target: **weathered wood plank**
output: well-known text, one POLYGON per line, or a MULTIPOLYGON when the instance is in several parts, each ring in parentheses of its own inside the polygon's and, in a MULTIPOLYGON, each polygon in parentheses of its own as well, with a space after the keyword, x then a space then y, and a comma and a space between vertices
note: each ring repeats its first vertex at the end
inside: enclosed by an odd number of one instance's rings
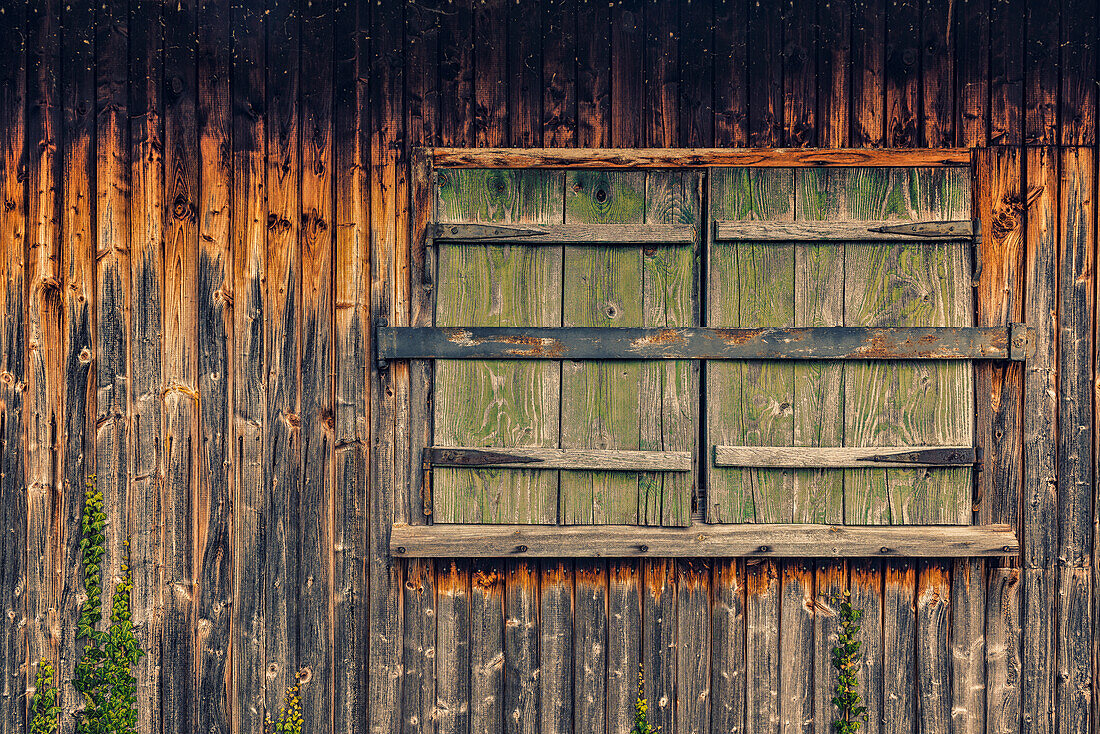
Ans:
POLYGON ((792 0, 782 6, 782 32, 784 41, 783 64, 783 145, 794 148, 811 147, 817 144, 818 121, 817 117, 818 95, 817 79, 819 50, 816 18, 818 7, 816 0, 792 0))
POLYGON ((779 728, 781 674, 779 655, 780 600, 779 561, 752 559, 745 563, 745 732, 772 732, 779 728))
MULTIPOLYGON (((847 563, 839 561, 819 560, 816 565, 813 605, 813 644, 812 655, 814 675, 812 683, 813 693, 813 725, 812 730, 814 734, 833 734, 836 709, 831 700, 835 696, 836 672, 832 665, 832 651, 837 642, 839 630, 837 607, 844 598, 844 593, 849 590, 847 563)), ((864 681, 863 674, 860 670, 860 680, 864 681)))
MULTIPOLYGON (((299 666, 311 670, 310 684, 300 689, 303 710, 317 712, 310 729, 318 734, 332 733, 334 642, 333 614, 334 462, 333 386, 334 358, 334 278, 333 145, 333 0, 315 0, 302 6, 300 71, 303 82, 300 95, 301 155, 301 312, 298 324, 300 331, 300 421, 310 429, 301 433, 302 459, 297 536, 298 578, 291 592, 299 594, 299 666)), ((394 252, 403 264, 407 261, 407 241, 394 252)), ((402 15, 397 13, 396 38, 403 32, 402 15)), ((397 210, 398 221, 404 223, 406 211, 397 210)), ((402 449, 401 437, 395 434, 398 452, 402 449)), ((407 191, 396 190, 396 197, 407 197, 407 191)), ((394 480, 400 481, 408 474, 399 472, 394 480)), ((403 232, 398 230, 395 241, 401 243, 403 232)))
POLYGON ((1020 731, 1021 655, 1021 640, 1020 569, 995 567, 989 570, 987 586, 987 599, 985 623, 986 714, 984 731, 996 734, 1007 734, 1020 731))
POLYGON ((950 679, 951 683, 950 706, 951 731, 961 734, 979 734, 985 730, 987 662, 986 617, 987 584, 986 577, 986 563, 980 559, 956 559, 952 565, 950 589, 950 679))
POLYGON ((917 149, 905 150, 861 148, 834 149, 742 148, 597 148, 595 142, 591 148, 543 148, 521 149, 484 147, 472 148, 439 147, 430 150, 433 165, 442 168, 562 168, 593 169, 696 167, 769 167, 788 168, 817 167, 911 167, 969 166, 971 153, 965 148, 917 149))
POLYGON ((750 146, 768 148, 784 144, 783 133, 784 110, 783 105, 783 56, 784 44, 782 14, 783 3, 748 3, 745 15, 747 26, 747 40, 750 50, 747 59, 747 75, 745 81, 748 99, 748 141, 750 146))
POLYGON ((506 564, 504 600, 504 695, 503 699, 504 719, 504 732, 518 734, 534 734, 539 731, 541 706, 540 691, 540 667, 538 565, 524 560, 509 560, 506 564))
MULTIPOLYGON (((603 622, 607 629, 606 670, 606 732, 630 731, 638 689, 638 675, 642 661, 642 597, 640 564, 634 560, 612 561, 608 563, 607 602, 606 621, 600 620, 598 608, 594 619, 597 624, 603 622)), ((603 718, 602 709, 592 713, 603 718)), ((597 668, 595 678, 601 673, 597 668)), ((595 594, 593 600, 599 600, 595 594)))
POLYGON ((645 0, 642 9, 644 13, 644 30, 641 36, 640 50, 633 50, 633 56, 642 56, 643 72, 643 94, 639 101, 643 102, 644 116, 644 145, 655 147, 671 147, 679 144, 679 93, 680 69, 678 8, 661 0, 645 0))
POLYGON ((486 0, 473 3, 473 29, 475 125, 476 143, 480 147, 508 144, 508 112, 507 57, 509 45, 507 17, 508 5, 504 0, 486 0))
POLYGON ((696 2, 680 5, 679 10, 678 40, 684 52, 679 54, 678 84, 679 100, 678 144, 685 147, 714 146, 714 115, 715 67, 716 61, 714 39, 715 22, 713 2, 696 2))
POLYGON ((21 582, 25 577, 27 514, 25 423, 26 345, 25 262, 28 197, 23 169, 27 137, 25 111, 27 88, 26 5, 19 4, 0 18, 0 52, 7 61, 0 69, 0 200, 12 203, 0 210, 0 282, 4 285, 0 302, 0 440, 0 612, 8 622, 0 638, 0 733, 20 734, 25 730, 27 657, 25 591, 21 582))
POLYGON ((741 562, 715 559, 713 563, 711 618, 711 665, 710 716, 712 731, 725 732, 743 732, 745 691, 744 604, 743 566, 741 562))
POLYGON ((576 68, 577 92, 577 145, 586 148, 602 147, 611 145, 611 84, 612 74, 610 50, 610 5, 586 0, 577 0, 576 14, 577 38, 576 68))
POLYGON ((888 733, 912 727, 917 720, 916 621, 915 607, 916 565, 912 560, 886 561, 883 565, 882 655, 882 730, 888 733))
POLYGON ((1058 251, 1058 380, 1058 542, 1058 661, 1057 718, 1061 732, 1088 732, 1091 715, 1092 646, 1093 622, 1089 606, 1088 571, 1093 550, 1094 433, 1093 316, 1095 303, 1096 183, 1095 150, 1075 148, 1061 150, 1059 165, 1060 186, 1058 251))
MULTIPOLYGON (((164 261, 163 403, 164 503, 165 508, 190 507, 198 460, 197 424, 199 416, 195 306, 197 294, 199 174, 197 103, 196 10, 192 2, 164 6, 165 75, 165 202, 171 202, 166 211, 164 261)), ((196 674, 195 624, 194 527, 190 513, 167 512, 164 517, 163 557, 165 590, 164 630, 160 652, 160 708, 165 734, 193 732, 195 721, 193 688, 196 674)))
POLYGON ((1023 143, 1027 145, 1057 145, 1059 141, 1058 110, 1060 46, 1060 3, 1050 0, 1034 0, 1026 4, 1024 43, 1024 86, 1022 103, 1023 143))
MULTIPOLYGON (((300 201, 302 159, 300 149, 301 132, 299 114, 300 17, 295 7, 276 4, 266 19, 266 48, 280 50, 267 58, 265 80, 266 114, 262 129, 245 132, 264 135, 266 175, 263 181, 267 197, 265 271, 262 321, 266 348, 266 423, 262 430, 264 472, 262 509, 263 545, 263 588, 261 603, 263 628, 256 631, 263 642, 264 687, 262 709, 274 718, 286 688, 292 685, 298 668, 298 562, 296 530, 300 522, 301 409, 299 367, 301 359, 300 314, 302 254, 300 241, 302 221, 300 201)), ((261 174, 251 168, 263 149, 258 143, 247 158, 240 156, 239 175, 245 176, 245 159, 250 189, 261 184, 261 174)), ((256 467, 252 456, 241 456, 248 461, 248 473, 242 479, 255 480, 256 467)), ((247 108, 236 107, 242 115, 247 108)))
MULTIPOLYGON (((62 205, 59 128, 61 58, 60 47, 61 4, 55 0, 41 0, 27 5, 28 78, 26 120, 27 148, 24 161, 28 195, 26 257, 26 391, 25 482, 26 530, 25 585, 27 662, 26 687, 33 689, 38 660, 58 661, 61 640, 56 636, 61 624, 55 610, 60 600, 59 576, 60 494, 58 463, 62 437, 58 427, 65 409, 61 396, 63 345, 60 278, 61 258, 58 214, 62 205)), ((112 527, 120 529, 117 508, 111 513, 112 527)), ((114 485, 115 492, 106 495, 118 500, 121 484, 114 485)), ((119 151, 125 161, 129 152, 119 151)), ((108 146, 113 142, 105 131, 108 146)), ((123 461, 120 474, 126 475, 123 461)), ((130 282, 127 268, 125 282, 130 282)))
POLYGON ((904 148, 915 147, 919 142, 919 126, 921 75, 921 44, 928 39, 922 39, 920 27, 922 4, 916 0, 887 0, 886 5, 884 73, 886 123, 885 146, 892 148, 904 148))
MULTIPOLYGON (((235 591, 234 566, 235 562, 234 533, 236 511, 233 452, 235 432, 231 416, 232 377, 240 373, 230 361, 237 351, 233 336, 236 331, 234 253, 231 246, 233 187, 233 136, 230 90, 231 48, 241 48, 229 38, 230 9, 228 2, 204 2, 199 12, 198 77, 198 105, 200 167, 198 213, 199 241, 196 312, 197 357, 201 445, 193 504, 195 527, 195 558, 199 565, 195 644, 197 650, 195 691, 204 704, 196 707, 196 726, 203 731, 229 731, 235 694, 229 657, 233 639, 230 630, 235 591)), ((258 17, 249 23, 241 17, 233 26, 242 29, 260 22, 258 17)))
POLYGON ((744 21, 746 4, 741 0, 714 0, 714 20, 713 24, 715 60, 714 70, 715 144, 733 148, 746 146, 748 142, 747 85, 747 60, 748 54, 747 25, 744 21))
MULTIPOLYGON (((757 241, 787 241, 796 242, 804 240, 845 242, 850 240, 906 242, 938 242, 948 240, 965 240, 973 237, 973 223, 969 220, 902 223, 886 220, 861 222, 855 221, 811 221, 788 222, 754 222, 716 221, 716 239, 722 241, 743 239, 757 241)), ((799 175, 799 184, 803 186, 813 186, 812 180, 799 175)), ((796 211, 796 216, 813 216, 813 211, 796 211)), ((814 202, 806 202, 807 206, 799 209, 814 207, 814 202)), ((817 195, 827 198, 827 192, 823 190, 817 195)), ((816 205, 828 207, 828 202, 820 202, 816 205)))
POLYGON ((435 667, 436 645, 436 594, 432 564, 425 562, 411 562, 406 567, 402 589, 403 637, 401 721, 400 731, 409 734, 422 731, 432 723, 436 705, 436 671, 435 667))
MULTIPOLYGON (((57 608, 58 619, 75 619, 85 598, 80 567, 79 531, 85 484, 95 462, 95 389, 93 357, 95 347, 93 325, 96 249, 91 192, 95 165, 95 8, 85 4, 69 5, 63 18, 62 63, 63 202, 61 210, 65 344, 64 453, 63 459, 64 495, 59 546, 64 549, 63 592, 57 608)), ((140 668, 138 700, 139 722, 149 721, 145 713, 162 704, 162 689, 158 680, 159 664, 140 668)), ((61 625, 60 676, 71 676, 82 648, 75 643, 76 626, 61 625)), ((81 695, 71 686, 60 686, 60 705, 65 713, 61 731, 65 734, 73 727, 69 715, 84 703, 81 695)), ((146 560, 159 571, 158 586, 162 598, 165 591, 162 558, 165 530, 159 521, 155 531, 155 550, 146 560)), ((158 475, 163 476, 165 448, 164 433, 158 430, 157 441, 162 450, 154 458, 158 475)), ((161 373, 157 382, 154 410, 163 418, 161 394, 165 384, 161 373)), ((135 591, 147 582, 140 562, 134 570, 135 591)), ((156 347, 163 350, 163 334, 156 347)), ((140 618, 135 600, 135 622, 140 618)), ((162 290, 158 294, 162 299, 170 291, 162 290)), ((151 636, 150 643, 159 643, 160 639, 151 636)))
POLYGON ((957 6, 957 23, 951 30, 955 35, 956 90, 954 94, 956 139, 959 145, 980 147, 989 143, 990 80, 990 0, 960 0, 957 6))
MULTIPOLYGON (((575 570, 572 562, 560 560, 548 560, 540 563, 538 588, 539 606, 537 631, 539 662, 539 720, 538 731, 542 734, 568 734, 573 731, 574 709, 574 587, 575 570)), ((603 649, 604 640, 601 634, 598 638, 586 637, 581 640, 581 645, 596 645, 603 649)))
POLYGON ((1058 99, 1059 144, 1069 146, 1094 146, 1096 142, 1097 75, 1098 9, 1095 3, 1079 0, 1070 0, 1062 3, 1058 11, 1063 18, 1059 43, 1060 88, 1058 99))
POLYGON ((430 447, 424 450, 424 462, 430 466, 460 467, 533 468, 544 469, 646 471, 690 471, 692 467, 692 456, 691 452, 633 451, 618 450, 522 448, 506 449, 481 449, 461 447, 430 447))
POLYGON ((1025 21, 1025 4, 1009 0, 989 0, 990 27, 989 66, 991 107, 990 112, 990 143, 996 145, 1021 145, 1024 141, 1024 78, 1025 58, 1024 39, 1026 26, 1025 21))
MULTIPOLYGON (((363 494, 368 482, 370 437, 367 352, 370 313, 369 216, 367 172, 370 129, 367 93, 368 55, 359 46, 359 38, 368 30, 368 11, 356 3, 335 5, 334 135, 333 146, 335 247, 334 256, 334 498, 333 543, 334 733, 358 734, 367 720, 368 697, 365 649, 369 642, 367 610, 367 509, 363 494)), ((434 125, 439 105, 438 98, 421 92, 421 99, 428 98, 425 125, 434 125)))
POLYGON ((817 8, 819 35, 818 65, 817 72, 819 118, 818 144, 826 147, 841 148, 849 145, 850 117, 850 91, 853 72, 850 66, 852 25, 851 20, 852 4, 851 0, 819 0, 817 8))
POLYGON ((505 52, 507 61, 507 117, 509 145, 516 147, 542 146, 542 135, 541 102, 543 93, 542 62, 543 33, 542 14, 539 7, 511 3, 505 4, 506 10, 500 21, 507 35, 505 52))
POLYGON ((552 245, 569 244, 616 244, 631 245, 643 243, 693 243, 696 239, 696 227, 691 224, 665 224, 661 223, 645 224, 578 224, 570 223, 564 224, 508 226, 500 225, 451 223, 434 225, 431 236, 438 242, 501 243, 517 243, 521 245, 548 244, 552 245))
POLYGON ((873 148, 885 146, 886 122, 885 91, 886 3, 882 0, 852 0, 851 61, 852 76, 851 85, 851 124, 850 141, 852 145, 873 148))
POLYGON ((644 48, 645 38, 644 7, 643 0, 624 0, 614 5, 609 5, 610 29, 609 33, 610 45, 609 126, 609 144, 616 147, 646 146, 648 129, 645 124, 644 48))
POLYGON ((440 118, 441 138, 445 144, 459 146, 475 144, 474 53, 473 13, 471 0, 459 0, 448 4, 448 12, 440 14, 439 68, 440 72, 440 118))
MULTIPOLYGON (((920 89, 920 145, 926 147, 951 147, 956 142, 955 113, 956 87, 956 63, 960 39, 956 34, 959 9, 957 4, 950 0, 932 0, 923 4, 921 11, 920 69, 918 82, 920 89)), ((985 104, 983 99, 977 109, 983 109, 985 104)), ((911 46, 906 52, 913 52, 911 46)))
MULTIPOLYGON (((787 328, 794 326, 794 248, 792 244, 711 243, 707 259, 709 265, 707 319, 710 327, 787 328)), ((736 363, 707 362, 707 444, 724 445, 789 445, 793 443, 794 372, 791 363, 753 361, 736 363)), ((706 517, 709 522, 781 522, 793 520, 793 476, 790 471, 763 469, 709 468, 706 517)), ((709 219, 794 220, 794 173, 790 170, 757 170, 741 168, 716 171, 712 175, 709 219)), ((760 356, 760 352, 742 352, 742 357, 760 356)))
POLYGON ((921 561, 917 567, 916 626, 915 636, 917 641, 915 681, 919 731, 945 734, 953 730, 952 661, 953 656, 950 644, 953 614, 958 611, 951 608, 951 588, 953 582, 967 583, 967 580, 953 579, 949 576, 949 567, 943 560, 921 561))
MULTIPOLYGON (((275 714, 264 702, 274 702, 277 691, 268 698, 265 684, 278 684, 267 679, 268 636, 287 624, 284 608, 265 611, 278 600, 267 596, 266 572, 272 542, 280 537, 275 526, 264 521, 275 519, 267 508, 270 475, 265 455, 268 419, 267 395, 269 356, 265 323, 272 294, 264 278, 277 282, 284 275, 271 267, 280 261, 269 259, 267 188, 265 184, 265 142, 268 136, 265 67, 265 15, 250 6, 234 6, 232 13, 232 182, 231 200, 232 282, 232 441, 229 448, 234 492, 233 523, 235 565, 231 628, 233 633, 231 672, 234 683, 232 713, 239 733, 259 734, 265 714, 275 714)), ((281 673, 286 661, 279 661, 275 673, 281 673)), ((283 347, 271 344, 272 355, 283 347)), ((209 151, 217 159, 218 149, 209 151)))
POLYGON ((1055 589, 1054 567, 1057 551, 1057 449, 1050 437, 1057 435, 1058 390, 1057 349, 1058 259, 1058 162, 1056 152, 1045 147, 1026 151, 1026 179, 1029 189, 1026 214, 1025 317, 1035 330, 1037 348, 1026 368, 1024 386, 1024 464, 1021 533, 1023 547, 1021 593, 1022 667, 1020 697, 1020 713, 1024 732, 1039 733, 1055 731, 1055 660, 1053 624, 1055 589))
POLYGON ((641 663, 645 681, 645 695, 648 701, 648 718, 653 727, 666 731, 676 730, 678 710, 677 687, 677 655, 673 652, 678 648, 677 631, 677 600, 680 589, 676 577, 676 562, 667 558, 643 561, 641 579, 641 626, 635 633, 641 641, 641 663))
MULTIPOLYGON (((603 561, 584 560, 577 561, 574 568, 575 603, 571 643, 573 666, 573 730, 603 734, 623 724, 630 725, 629 712, 608 706, 609 676, 616 671, 629 677, 636 670, 637 652, 625 645, 632 639, 626 626, 635 619, 622 620, 609 614, 609 600, 626 610, 637 609, 636 584, 634 588, 635 602, 632 608, 627 598, 626 581, 618 575, 614 598, 609 596, 607 563, 603 561), (612 646, 609 636, 609 622, 622 637, 615 638, 622 645, 612 646), (634 667, 627 670, 627 662, 634 662, 634 667)), ((614 679, 624 689, 629 689, 629 681, 614 679)))
POLYGON ((851 607, 862 612, 860 637, 861 645, 861 658, 859 674, 861 694, 866 711, 866 733, 879 734, 892 731, 883 727, 884 706, 888 705, 883 698, 884 669, 883 624, 883 563, 875 560, 853 560, 850 567, 851 607))
POLYGON ((710 724, 711 666, 711 567, 709 562, 695 560, 677 562, 676 591, 676 731, 686 734, 701 734, 712 731, 710 724))
POLYGON ((741 556, 806 557, 928 557, 1010 556, 1020 550, 1013 529, 1004 525, 968 526, 854 526, 799 524, 771 524, 763 528, 748 523, 678 528, 641 527, 634 525, 605 525, 596 533, 584 526, 486 525, 414 526, 396 523, 392 532, 391 549, 402 557, 497 557, 518 556, 541 557, 737 557, 741 556))
MULTIPOLYGON (((130 4, 130 35, 129 91, 131 102, 130 145, 131 187, 131 282, 133 305, 130 327, 131 360, 135 367, 131 379, 128 412, 132 427, 129 495, 131 499, 130 568, 133 580, 132 601, 134 632, 146 653, 137 663, 137 730, 161 731, 158 660, 161 641, 164 585, 160 560, 161 518, 166 511, 162 494, 161 452, 162 420, 160 398, 162 383, 163 248, 165 217, 163 150, 163 70, 162 5, 156 1, 144 0, 130 4)), ((62 549, 67 543, 67 534, 62 534, 62 549)))
MULTIPOLYGON (((505 447, 528 446, 552 447, 558 445, 560 372, 556 364, 518 361, 435 361, 434 440, 437 444, 505 447)), ((560 248, 502 245, 486 246, 448 245, 439 247, 436 324, 472 323, 479 325, 541 327, 558 326, 562 317, 561 292, 562 265, 560 248)), ((554 522, 557 516, 557 475, 527 470, 460 470, 444 468, 433 471, 433 515, 438 522, 554 522)), ((561 221, 563 175, 556 172, 481 172, 449 171, 440 173, 438 212, 440 219, 495 222, 561 221)))
POLYGON ((962 446, 948 447, 903 447, 895 448, 879 447, 782 447, 719 446, 714 446, 714 465, 719 466, 762 466, 782 468, 802 468, 835 467, 843 468, 866 467, 962 466, 975 464, 976 459, 975 450, 971 447, 962 446))
POLYGON ((578 89, 576 67, 578 47, 578 36, 588 36, 599 29, 577 24, 578 9, 575 0, 549 0, 542 4, 542 30, 541 69, 542 111, 541 128, 542 144, 551 147, 575 145, 578 128, 577 106, 578 102, 578 89))
POLYGON ((470 566, 466 561, 452 559, 437 564, 435 611, 436 609, 435 663, 434 674, 436 695, 435 720, 441 732, 451 731, 466 732, 471 716, 470 682, 471 678, 470 637, 471 614, 470 603, 470 566))
POLYGON ((779 687, 778 694, 778 716, 780 732, 808 732, 813 724, 814 690, 815 676, 829 677, 826 670, 815 671, 814 640, 814 618, 815 614, 813 561, 808 560, 787 560, 780 563, 779 590, 779 612, 781 621, 778 644, 779 687))
POLYGON ((503 573, 499 570, 503 565, 482 560, 474 567, 471 579, 470 615, 470 732, 502 732, 504 727, 504 624, 505 606, 503 573))
MULTIPOLYGON (((697 359, 720 360, 907 360, 1024 359, 1028 349, 1014 342, 1012 329, 1003 327, 976 327, 850 326, 793 328, 768 326, 737 329, 614 327, 487 327, 476 325, 440 327, 377 327, 377 359, 498 360, 676 360, 697 359)), ((1029 341, 1027 328, 1014 326, 1017 337, 1029 341)), ((769 248, 760 247, 759 254, 766 254, 769 248)))

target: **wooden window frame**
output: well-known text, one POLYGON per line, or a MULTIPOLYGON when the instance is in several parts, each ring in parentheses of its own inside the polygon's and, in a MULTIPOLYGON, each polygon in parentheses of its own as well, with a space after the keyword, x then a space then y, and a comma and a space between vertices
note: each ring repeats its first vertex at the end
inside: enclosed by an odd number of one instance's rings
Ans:
MULTIPOLYGON (((406 518, 424 518, 424 524, 396 521, 391 529, 389 548, 396 557, 763 557, 983 557, 1019 555, 1016 528, 1008 525, 930 526, 848 526, 801 524, 695 524, 680 528, 643 526, 427 525, 431 498, 420 457, 431 441, 430 396, 432 375, 430 359, 408 359, 409 410, 398 412, 395 441, 408 436, 409 483, 392 488, 406 518)), ((975 149, 602 149, 416 148, 411 161, 411 218, 409 256, 410 313, 404 326, 429 326, 432 322, 432 264, 429 246, 435 170, 445 168, 509 169, 701 169, 719 167, 969 167, 973 173, 978 163, 975 149)), ((376 319, 376 328, 389 326, 384 319, 376 319)), ((996 461, 1019 459, 997 456, 996 461)))

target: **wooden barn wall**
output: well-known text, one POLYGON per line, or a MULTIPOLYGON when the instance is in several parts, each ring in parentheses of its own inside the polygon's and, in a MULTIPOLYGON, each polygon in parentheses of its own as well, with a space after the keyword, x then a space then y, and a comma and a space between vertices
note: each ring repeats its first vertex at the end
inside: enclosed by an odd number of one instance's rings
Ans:
MULTIPOLYGON (((830 731, 832 594, 849 587, 864 613, 866 732, 1087 732, 1096 717, 1094 450, 1097 8, 1090 0, 543 0, 299 0, 77 0, 11 0, 0 12, 0 734, 23 732, 35 660, 53 659, 67 679, 75 661, 74 620, 82 597, 75 542, 86 476, 95 473, 109 512, 109 581, 120 573, 122 540, 130 538, 134 618, 147 655, 138 663, 140 732, 257 732, 299 669, 307 732, 513 732, 626 734, 639 664, 645 664, 651 719, 664 733, 830 731), (409 482, 410 368, 399 363, 380 373, 369 358, 372 315, 400 324, 420 317, 409 262, 410 151, 416 146, 986 146, 979 199, 995 223, 983 242, 980 323, 1026 319, 1038 334, 1038 353, 1025 367, 982 367, 977 384, 982 440, 1024 457, 983 467, 978 519, 1019 523, 1023 552, 1013 561, 522 561, 397 562, 386 554, 391 521, 418 517, 403 495, 378 490, 409 482)), ((65 686, 65 711, 81 704, 65 686)))

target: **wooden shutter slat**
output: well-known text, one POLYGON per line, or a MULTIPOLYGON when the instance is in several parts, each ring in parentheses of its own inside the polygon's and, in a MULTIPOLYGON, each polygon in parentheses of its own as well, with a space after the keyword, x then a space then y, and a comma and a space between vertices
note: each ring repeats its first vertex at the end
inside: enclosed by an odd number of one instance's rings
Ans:
POLYGON ((424 449, 424 463, 428 466, 439 467, 551 469, 610 471, 685 472, 692 470, 692 455, 690 451, 640 451, 622 450, 527 448, 490 449, 475 447, 454 447, 435 446, 424 449))
POLYGON ((695 225, 689 224, 570 224, 508 226, 473 223, 434 224, 433 231, 434 239, 439 242, 487 243, 514 243, 524 245, 579 245, 692 244, 696 239, 695 225))
POLYGON ((714 463, 718 466, 727 466, 818 469, 823 468, 910 468, 924 466, 966 466, 976 464, 977 458, 974 447, 966 446, 853 447, 761 446, 727 446, 719 445, 714 447, 714 463))
POLYGON ((976 231, 973 222, 969 220, 906 222, 900 223, 895 220, 849 221, 733 221, 717 220, 715 224, 717 241, 790 242, 845 242, 850 241, 928 243, 972 240, 976 231))
POLYGON ((725 329, 701 328, 581 327, 377 327, 375 340, 379 359, 429 359, 616 360, 992 360, 1023 359, 1026 355, 1026 328, 1021 325, 1013 329, 1000 327, 824 327, 725 329))

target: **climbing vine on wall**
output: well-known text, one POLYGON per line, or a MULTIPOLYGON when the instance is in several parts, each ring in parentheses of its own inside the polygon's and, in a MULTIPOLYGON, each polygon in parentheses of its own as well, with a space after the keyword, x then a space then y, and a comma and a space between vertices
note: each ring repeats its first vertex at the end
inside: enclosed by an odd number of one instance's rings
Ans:
POLYGON ((838 605, 840 628, 837 642, 832 651, 832 665, 837 671, 837 682, 832 702, 837 707, 839 715, 833 723, 835 734, 855 734, 866 719, 866 711, 858 691, 859 686, 858 673, 861 643, 857 638, 860 628, 859 621, 862 616, 862 611, 852 608, 850 591, 846 591, 838 605))

